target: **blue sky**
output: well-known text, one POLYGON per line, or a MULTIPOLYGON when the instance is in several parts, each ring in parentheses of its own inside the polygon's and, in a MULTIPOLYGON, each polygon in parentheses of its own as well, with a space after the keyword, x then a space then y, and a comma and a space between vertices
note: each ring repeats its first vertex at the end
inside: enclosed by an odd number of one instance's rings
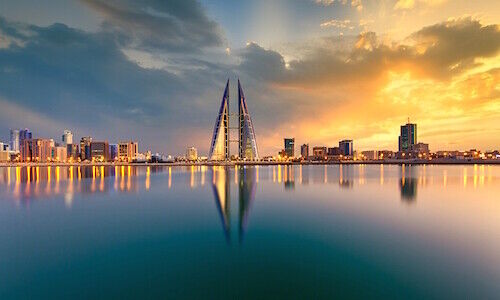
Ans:
POLYGON ((296 136, 298 145, 306 142, 316 145, 334 146, 342 138, 353 138, 358 150, 396 148, 398 126, 410 117, 419 124, 419 140, 431 143, 431 149, 499 148, 500 140, 488 138, 500 134, 499 68, 500 33, 496 21, 500 19, 500 7, 496 1, 396 0, 367 1, 353 0, 226 1, 94 0, 47 1, 5 0, 0 3, 0 127, 0 140, 7 141, 10 127, 30 127, 36 136, 60 139, 63 129, 71 129, 77 138, 86 135, 115 142, 132 138, 140 141, 141 149, 181 155, 187 146, 196 146, 202 154, 208 150, 213 124, 225 81, 230 78, 233 83, 231 93, 234 99, 236 78, 241 79, 254 121, 260 152, 265 155, 276 153, 282 146, 283 136, 296 136))

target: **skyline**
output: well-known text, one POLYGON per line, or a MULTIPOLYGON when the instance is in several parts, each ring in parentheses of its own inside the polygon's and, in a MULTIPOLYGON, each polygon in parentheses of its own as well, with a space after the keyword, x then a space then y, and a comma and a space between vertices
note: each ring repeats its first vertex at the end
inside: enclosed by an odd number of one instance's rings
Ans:
POLYGON ((478 1, 472 4, 462 1, 284 1, 241 3, 183 1, 164 3, 160 1, 50 1, 45 9, 30 1, 5 1, 0 4, 0 110, 0 141, 8 141, 8 128, 30 128, 37 136, 58 137, 67 128, 79 136, 91 135, 98 140, 135 140, 154 152, 183 153, 187 146, 194 146, 202 153, 208 153, 213 120, 225 79, 242 78, 262 154, 274 154, 281 150, 282 137, 294 136, 298 144, 333 145, 344 138, 354 139, 357 149, 397 149, 398 128, 408 117, 419 126, 419 139, 429 143, 433 150, 497 149, 500 144, 500 31, 495 21, 500 19, 500 5, 494 1, 478 1), (234 21, 234 12, 238 12, 242 22, 234 21))

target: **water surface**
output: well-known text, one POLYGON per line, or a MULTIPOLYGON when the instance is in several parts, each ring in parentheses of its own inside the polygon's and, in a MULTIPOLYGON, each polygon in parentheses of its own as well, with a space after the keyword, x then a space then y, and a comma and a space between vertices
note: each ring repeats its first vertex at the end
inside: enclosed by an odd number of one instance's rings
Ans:
POLYGON ((276 166, 235 168, 215 167, 0 167, 0 298, 108 298, 112 297, 255 298, 333 298, 497 298, 500 291, 500 166, 476 165, 461 166, 330 165, 326 166, 276 166))

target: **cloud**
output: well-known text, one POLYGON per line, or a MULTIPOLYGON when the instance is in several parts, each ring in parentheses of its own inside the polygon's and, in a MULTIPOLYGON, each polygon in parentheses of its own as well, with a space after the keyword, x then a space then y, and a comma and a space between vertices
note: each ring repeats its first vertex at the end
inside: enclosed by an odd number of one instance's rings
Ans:
POLYGON ((446 79, 466 71, 478 65, 477 59, 496 56, 500 49, 500 31, 497 25, 490 25, 484 26, 477 20, 469 18, 452 20, 426 27, 412 34, 403 42, 384 43, 379 41, 375 32, 364 32, 357 36, 352 42, 346 39, 336 40, 313 49, 306 55, 299 59, 289 61, 286 68, 282 55, 277 52, 263 49, 254 43, 243 54, 243 67, 255 76, 273 80, 277 83, 290 86, 335 85, 370 80, 375 81, 386 76, 388 71, 395 70, 411 70, 413 76, 425 78, 446 79), (341 47, 333 46, 333 43, 351 44, 341 47), (248 60, 253 55, 259 59, 248 60))
POLYGON ((363 11, 363 7, 362 0, 336 0, 338 1, 332 0, 314 0, 314 1, 317 5, 326 6, 330 6, 337 2, 342 5, 346 5, 350 3, 351 7, 355 8, 359 11, 363 11))
POLYGON ((346 20, 342 20, 332 19, 321 23, 320 26, 321 27, 325 28, 328 27, 333 27, 341 29, 354 29, 354 26, 351 25, 351 21, 347 19, 346 20))
POLYGON ((150 49, 157 49, 181 52, 190 51, 198 51, 204 47, 222 46, 224 38, 221 29, 216 22, 209 19, 199 2, 192 0, 171 0, 167 1, 153 0, 136 1, 132 0, 119 1, 113 0, 109 1, 99 0, 80 0, 86 5, 100 14, 105 18, 105 29, 118 32, 124 41, 130 43, 136 47, 150 49))
MULTIPOLYGON (((226 66, 214 64, 188 56, 184 58, 184 69, 177 75, 165 69, 144 68, 129 59, 124 53, 114 34, 108 31, 86 32, 60 24, 43 27, 31 25, 11 23, 0 17, 0 31, 9 33, 8 38, 14 37, 20 40, 22 45, 12 44, 6 48, 0 48, 0 96, 14 103, 35 115, 46 117, 80 130, 74 133, 78 135, 89 134, 119 139, 123 138, 146 137, 149 133, 164 132, 164 140, 148 140, 147 144, 156 149, 166 150, 167 138, 174 139, 180 124, 192 126, 205 126, 212 122, 212 107, 216 107, 219 98, 217 86, 222 86, 224 79, 233 74, 226 66), (164 127, 173 129, 164 131, 164 127), (92 132, 82 132, 88 129, 92 132)), ((36 127, 33 132, 39 132, 36 127)))
POLYGON ((423 6, 431 6, 431 7, 440 5, 448 1, 446 0, 399 0, 395 3, 394 8, 396 10, 404 10, 413 9, 417 4, 417 3, 423 6))

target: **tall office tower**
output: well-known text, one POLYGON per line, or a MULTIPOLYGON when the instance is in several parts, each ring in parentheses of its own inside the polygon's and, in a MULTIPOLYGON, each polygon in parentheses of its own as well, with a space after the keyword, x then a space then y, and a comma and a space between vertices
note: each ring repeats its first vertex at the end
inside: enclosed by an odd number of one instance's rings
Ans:
POLYGON ((48 139, 24 139, 20 146, 20 155, 21 161, 26 162, 46 162, 52 159, 52 150, 51 141, 48 139))
POLYGON ((230 159, 229 144, 229 78, 228 80, 225 89, 216 121, 214 128, 212 140, 210 148, 209 157, 208 155, 209 160, 221 161, 230 159))
POLYGON ((308 159, 309 155, 309 144, 304 144, 302 145, 301 146, 301 157, 304 159, 308 159))
POLYGON ((88 136, 89 137, 82 137, 80 141, 80 153, 81 161, 88 160, 92 159, 91 158, 91 154, 90 147, 92 141, 92 137, 88 136))
POLYGON ((10 145, 11 151, 19 152, 20 150, 20 134, 19 130, 13 129, 11 129, 10 132, 10 145))
POLYGON ((73 135, 71 131, 69 130, 64 130, 64 132, 62 136, 62 141, 64 146, 67 146, 69 144, 73 144, 73 135))
POLYGON ((29 129, 25 128, 26 129, 21 129, 19 132, 19 142, 20 146, 22 144, 24 140, 28 140, 32 139, 32 133, 29 129))
POLYGON ((417 125, 408 122, 406 125, 402 125, 400 128, 400 134, 398 142, 399 142, 399 152, 404 152, 411 151, 413 146, 413 145, 417 144, 417 125))
POLYGON ((285 154, 289 157, 294 157, 295 150, 294 149, 294 145, 295 139, 293 138, 284 138, 284 150, 285 154))
POLYGON ((117 160, 118 156, 118 144, 111 144, 109 145, 110 151, 110 161, 114 161, 117 160))
POLYGON ((239 79, 238 80, 239 118, 239 159, 248 159, 250 160, 259 159, 259 157, 254 129, 251 117, 248 110, 246 103, 246 99, 243 92, 239 79))
POLYGON ((339 146, 341 154, 345 156, 353 156, 353 140, 343 140, 339 142, 339 146))

